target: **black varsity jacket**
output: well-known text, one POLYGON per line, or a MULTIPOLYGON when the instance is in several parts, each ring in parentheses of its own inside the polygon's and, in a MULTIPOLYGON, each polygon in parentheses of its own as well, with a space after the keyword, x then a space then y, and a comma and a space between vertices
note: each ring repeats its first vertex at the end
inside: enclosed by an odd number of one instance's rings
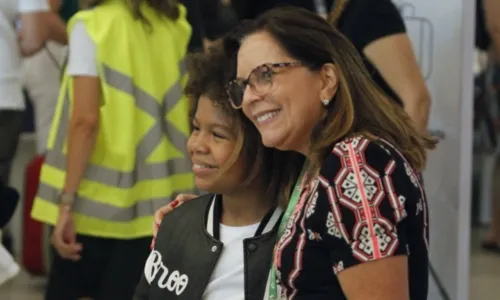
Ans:
MULTIPOLYGON (((166 216, 162 222, 157 235, 155 246, 146 262, 143 275, 136 289, 133 300, 196 300, 201 299, 224 245, 218 240, 221 209, 221 196, 208 194, 187 202, 177 208, 166 216)), ((244 278, 245 300, 263 300, 266 286, 279 223, 282 213, 282 209, 276 208, 268 213, 263 219, 255 236, 244 240, 244 278)))

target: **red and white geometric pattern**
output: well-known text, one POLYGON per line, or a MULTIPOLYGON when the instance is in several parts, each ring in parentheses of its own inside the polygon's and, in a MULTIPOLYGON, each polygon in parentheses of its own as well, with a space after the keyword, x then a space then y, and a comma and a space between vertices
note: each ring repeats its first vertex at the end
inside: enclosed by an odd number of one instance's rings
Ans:
POLYGON ((318 193, 319 192, 315 191, 312 196, 310 201, 307 203, 306 208, 306 217, 308 218, 312 215, 314 214, 316 206, 318 195, 318 193))
MULTIPOLYGON (((382 179, 385 174, 380 174, 365 162, 364 152, 370 141, 364 138, 357 138, 339 143, 332 152, 339 157, 342 165, 341 169, 333 180, 339 202, 344 207, 350 209, 355 217, 355 224, 350 235, 352 251, 354 256, 361 261, 368 261, 392 255, 396 248, 398 243, 396 230, 389 220, 384 219, 379 212, 379 205, 386 196, 384 186, 382 179)), ((398 210, 402 206, 399 202, 405 198, 401 198, 394 209, 398 210)))
POLYGON ((413 170, 402 153, 390 143, 382 139, 379 139, 394 150, 402 158, 404 162, 407 175, 409 175, 412 182, 420 191, 421 197, 418 204, 417 215, 418 215, 420 211, 423 213, 424 227, 422 232, 423 236, 427 249, 429 248, 429 242, 427 237, 428 227, 428 210, 426 202, 427 202, 426 197, 423 186, 418 180, 418 176, 416 170, 413 170))
POLYGON ((353 254, 359 261, 368 261, 376 259, 375 254, 374 244, 377 245, 380 252, 380 257, 385 257, 393 255, 398 245, 398 241, 396 231, 391 224, 382 222, 377 222, 383 219, 379 219, 377 220, 373 220, 373 226, 376 237, 372 236, 366 222, 361 222, 357 224, 354 230, 354 237, 352 245, 353 254))
POLYGON ((414 186, 417 187, 419 186, 418 179, 416 174, 409 164, 406 162, 404 162, 404 166, 406 171, 406 173, 409 177, 414 186))
POLYGON ((339 238, 339 239, 342 238, 342 234, 339 228, 336 223, 333 215, 332 212, 328 212, 327 221, 326 223, 327 233, 332 236, 339 238))
POLYGON ((307 232, 308 230, 308 236, 309 240, 314 241, 321 241, 323 240, 320 233, 312 231, 313 230, 308 229, 307 232))
POLYGON ((333 270, 334 274, 338 274, 340 272, 344 270, 344 266, 343 261, 341 261, 333 266, 333 270))
MULTIPOLYGON (((310 292, 310 286, 320 281, 314 279, 317 272, 326 272, 321 267, 324 256, 330 258, 328 271, 336 274, 356 264, 399 254, 410 254, 409 244, 401 244, 414 237, 423 246, 422 236, 405 236, 406 230, 398 232, 398 228, 407 228, 400 222, 408 218, 407 210, 422 214, 420 218, 408 220, 417 226, 412 231, 422 230, 424 237, 427 229, 426 214, 426 201, 419 178, 401 154, 394 156, 394 147, 385 141, 374 142, 364 137, 348 138, 336 144, 322 167, 320 174, 304 190, 294 212, 287 225, 287 229, 277 244, 274 261, 283 272, 279 277, 282 295, 282 299, 294 299, 302 296, 300 290, 310 292), (416 191, 422 191, 420 202, 414 203, 418 198, 416 191)), ((324 283, 318 283, 321 288, 325 288, 324 283)))

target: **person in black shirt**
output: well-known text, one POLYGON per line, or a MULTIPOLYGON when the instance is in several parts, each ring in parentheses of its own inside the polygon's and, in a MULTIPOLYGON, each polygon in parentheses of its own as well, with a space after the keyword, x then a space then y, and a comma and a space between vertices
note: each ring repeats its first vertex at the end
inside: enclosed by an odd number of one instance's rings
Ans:
MULTIPOLYGON (((482 50, 489 52, 488 64, 489 66, 485 72, 492 73, 489 75, 482 75, 483 80, 487 80, 487 82, 481 84, 481 87, 488 86, 498 86, 500 82, 500 12, 500 3, 496 0, 478 0, 476 3, 476 47, 482 50)), ((494 191, 497 189, 493 187, 493 198, 491 202, 491 220, 490 225, 482 244, 483 249, 489 251, 500 254, 500 195, 494 191)), ((494 129, 493 120, 494 113, 486 106, 484 115, 489 117, 483 118, 490 124, 492 140, 497 133, 494 129)), ((489 101, 500 101, 498 91, 495 93, 488 92, 489 101)), ((498 89, 492 88, 493 91, 498 89)))
POLYGON ((263 13, 271 9, 283 6, 292 6, 304 8, 312 11, 316 11, 314 0, 233 0, 232 4, 241 19, 254 19, 263 13))
POLYGON ((202 12, 200 8, 200 0, 179 0, 179 3, 183 4, 186 8, 187 12, 187 19, 191 26, 192 30, 190 41, 188 45, 188 51, 193 52, 202 51, 204 48, 204 44, 203 42, 206 35, 204 29, 202 16, 202 12))
POLYGON ((431 101, 429 92, 412 49, 411 43, 406 32, 405 24, 397 8, 391 0, 335 0, 329 18, 329 22, 336 26, 339 31, 346 36, 359 52, 373 80, 390 98, 402 105, 421 131, 426 133, 431 101))
POLYGON ((187 10, 187 18, 192 28, 192 34, 188 48, 189 52, 196 52, 206 50, 213 40, 217 39, 228 31, 238 23, 238 17, 231 4, 223 4, 221 0, 180 0, 179 2, 185 6, 187 10))

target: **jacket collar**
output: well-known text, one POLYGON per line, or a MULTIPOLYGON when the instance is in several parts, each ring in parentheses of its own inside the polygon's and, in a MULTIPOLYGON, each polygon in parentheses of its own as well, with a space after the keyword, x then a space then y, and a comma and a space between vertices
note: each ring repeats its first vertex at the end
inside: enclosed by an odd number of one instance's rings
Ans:
MULTIPOLYGON (((206 221, 206 230, 209 235, 218 240, 219 240, 220 236, 219 231, 221 214, 222 212, 222 195, 213 195, 209 208, 206 221)), ((255 234, 255 236, 263 235, 271 231, 279 225, 283 211, 278 205, 269 211, 264 217, 261 221, 259 226, 255 234)))

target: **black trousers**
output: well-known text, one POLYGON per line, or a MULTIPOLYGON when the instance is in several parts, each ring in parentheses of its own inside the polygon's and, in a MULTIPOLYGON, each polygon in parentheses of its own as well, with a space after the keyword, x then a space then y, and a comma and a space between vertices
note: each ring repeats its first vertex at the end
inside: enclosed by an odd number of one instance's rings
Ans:
POLYGON ((150 252, 151 237, 127 240, 109 239, 78 235, 77 239, 83 246, 80 261, 75 262, 63 259, 54 250, 54 257, 50 271, 48 284, 44 300, 76 300, 80 298, 90 298, 96 300, 131 300, 133 296, 136 286, 141 278, 146 260, 150 252))
POLYGON ((13 160, 17 149, 20 135, 23 129, 23 119, 24 113, 23 111, 7 110, 0 110, 0 181, 7 185, 9 182, 9 177, 13 160))

